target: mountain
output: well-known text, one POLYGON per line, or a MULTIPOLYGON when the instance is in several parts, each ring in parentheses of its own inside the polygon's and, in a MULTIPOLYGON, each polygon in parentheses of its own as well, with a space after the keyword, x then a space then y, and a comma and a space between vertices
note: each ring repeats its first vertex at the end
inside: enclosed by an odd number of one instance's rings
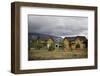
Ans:
POLYGON ((63 39, 60 37, 55 36, 46 34, 36 33, 28 33, 28 38, 31 39, 35 39, 40 38, 41 40, 45 40, 49 38, 49 37, 54 38, 52 39, 56 42, 58 42, 63 39))

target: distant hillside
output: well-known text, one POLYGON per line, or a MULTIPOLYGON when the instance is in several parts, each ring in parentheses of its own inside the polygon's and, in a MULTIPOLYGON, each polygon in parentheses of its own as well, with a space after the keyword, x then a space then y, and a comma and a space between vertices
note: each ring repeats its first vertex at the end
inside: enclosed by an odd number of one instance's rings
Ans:
POLYGON ((58 41, 63 39, 60 37, 55 36, 46 34, 36 33, 28 33, 28 38, 31 39, 38 39, 36 38, 45 39, 49 39, 47 38, 51 37, 55 40, 54 41, 58 42, 58 41))

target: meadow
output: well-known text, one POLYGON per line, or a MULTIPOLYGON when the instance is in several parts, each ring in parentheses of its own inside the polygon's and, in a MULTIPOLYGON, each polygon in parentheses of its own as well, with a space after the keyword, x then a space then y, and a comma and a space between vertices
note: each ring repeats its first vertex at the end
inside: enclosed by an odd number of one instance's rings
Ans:
POLYGON ((48 49, 44 49, 38 50, 32 49, 29 51, 29 55, 28 59, 31 60, 49 60, 62 59, 73 59, 86 58, 88 57, 88 54, 87 51, 88 53, 87 49, 79 50, 68 50, 66 51, 59 49, 54 50, 50 51, 46 50, 48 49))

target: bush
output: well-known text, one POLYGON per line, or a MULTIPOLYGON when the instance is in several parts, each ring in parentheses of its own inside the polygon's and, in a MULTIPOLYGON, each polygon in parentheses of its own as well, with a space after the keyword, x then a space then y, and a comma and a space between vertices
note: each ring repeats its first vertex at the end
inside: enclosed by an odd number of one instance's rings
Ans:
POLYGON ((78 43, 76 46, 76 48, 80 48, 80 44, 78 43))

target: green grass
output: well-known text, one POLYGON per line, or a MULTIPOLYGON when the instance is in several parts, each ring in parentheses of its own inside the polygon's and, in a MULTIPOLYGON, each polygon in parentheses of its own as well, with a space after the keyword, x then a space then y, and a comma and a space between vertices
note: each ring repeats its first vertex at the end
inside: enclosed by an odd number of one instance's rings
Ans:
POLYGON ((88 57, 87 54, 87 49, 81 50, 69 50, 65 52, 62 50, 57 50, 49 51, 45 49, 40 49, 42 50, 30 50, 29 53, 29 60, 49 60, 62 59, 75 59, 79 58, 77 59, 82 58, 87 58, 88 57))

